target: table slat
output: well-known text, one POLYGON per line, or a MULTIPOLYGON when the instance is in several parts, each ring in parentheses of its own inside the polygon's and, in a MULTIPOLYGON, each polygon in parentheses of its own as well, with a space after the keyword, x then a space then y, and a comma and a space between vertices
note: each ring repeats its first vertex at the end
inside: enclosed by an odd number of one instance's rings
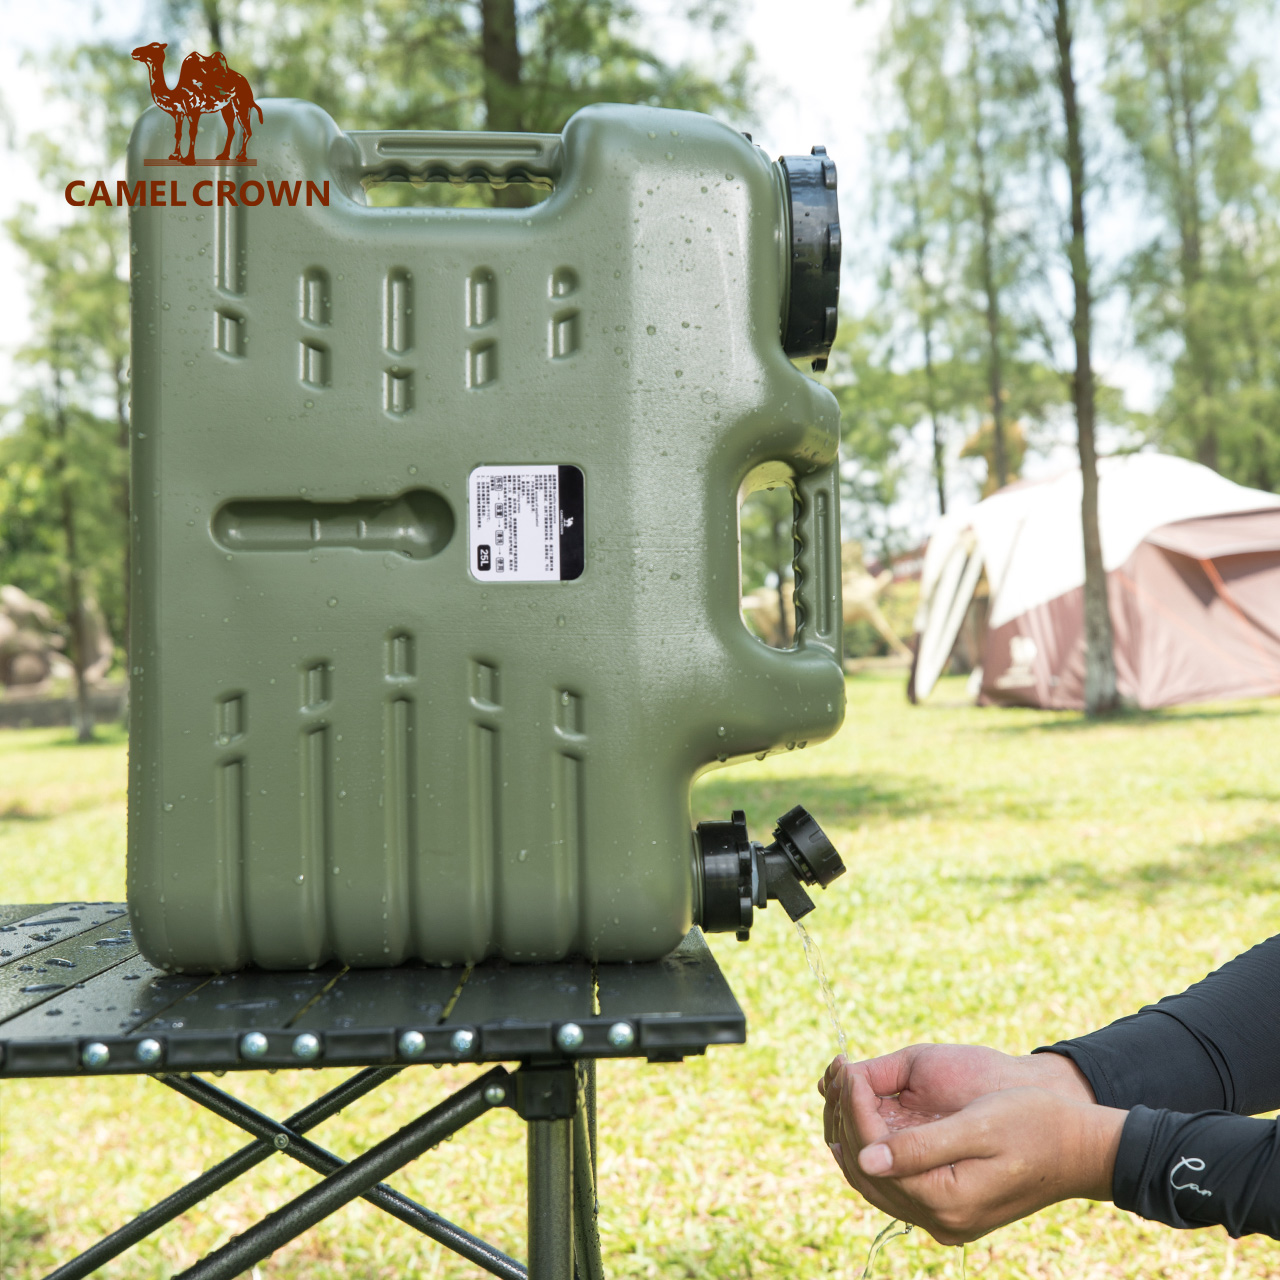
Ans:
POLYGON ((212 977, 158 1015, 134 1028, 141 1034, 151 1035, 188 1028, 209 1032, 283 1029, 290 1026, 292 1018, 338 974, 336 967, 324 970, 271 972, 247 970, 212 977))
POLYGON ((0 930, 7 926, 32 916, 59 908, 64 908, 69 904, 0 904, 0 930))
POLYGON ((134 954, 82 986, 74 986, 4 1023, 0 1029, 7 1040, 18 1040, 63 1035, 89 1038, 123 1035, 161 1014, 193 989, 210 980, 203 976, 166 974, 134 954))
POLYGON ((533 965, 486 964, 474 968, 441 1032, 452 1039, 452 1029, 473 1028, 480 1033, 473 1056, 491 1060, 506 1060, 552 1054, 555 1028, 566 1021, 582 1022, 593 1015, 593 981, 590 963, 582 960, 533 965))
POLYGON ((130 936, 121 933, 120 916, 54 944, 48 944, 0 970, 0 1032, 7 1020, 28 1009, 43 1003, 80 983, 84 983, 136 954, 130 936))
POLYGON ((122 904, 101 903, 40 905, 35 912, 12 923, 0 924, 0 974, 8 966, 30 960, 34 954, 48 947, 60 946, 79 935, 109 922, 121 927, 127 937, 129 923, 126 909, 122 904))

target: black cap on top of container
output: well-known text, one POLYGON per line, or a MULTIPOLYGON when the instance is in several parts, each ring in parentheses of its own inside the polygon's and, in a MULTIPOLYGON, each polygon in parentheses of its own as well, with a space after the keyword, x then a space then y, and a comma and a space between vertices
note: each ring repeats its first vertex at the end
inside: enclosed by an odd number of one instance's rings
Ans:
POLYGON ((791 357, 812 357, 814 370, 823 371, 837 330, 841 247, 841 237, 836 187, 836 168, 823 146, 814 146, 810 156, 783 156, 779 158, 788 188, 791 227, 789 304, 782 331, 783 350, 791 357))

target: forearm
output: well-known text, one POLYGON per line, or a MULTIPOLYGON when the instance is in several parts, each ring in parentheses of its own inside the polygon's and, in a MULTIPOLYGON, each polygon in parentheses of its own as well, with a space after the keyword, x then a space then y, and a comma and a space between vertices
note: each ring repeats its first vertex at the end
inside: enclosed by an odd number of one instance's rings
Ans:
POLYGON ((1113 1197, 1117 1206, 1180 1229, 1220 1224, 1234 1237, 1257 1232, 1280 1239, 1280 1127, 1276 1121, 1247 1118, 1221 1111, 1186 1114, 1137 1106, 1129 1114, 1121 1134, 1113 1178, 1113 1197))
POLYGON ((1085 1075, 1099 1103, 1125 1109, 1139 1105, 1187 1113, 1219 1109, 1249 1115, 1280 1107, 1280 1019, 1275 1014, 1280 986, 1280 938, 1279 934, 1233 960, 1190 988, 1090 1034, 1038 1049, 1035 1053, 1065 1055, 1085 1075))

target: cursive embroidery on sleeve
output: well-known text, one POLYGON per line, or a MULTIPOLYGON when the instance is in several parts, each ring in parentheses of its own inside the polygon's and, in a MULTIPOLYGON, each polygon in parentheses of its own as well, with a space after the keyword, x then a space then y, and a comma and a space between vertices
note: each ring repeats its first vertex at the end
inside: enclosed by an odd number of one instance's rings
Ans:
POLYGON ((1197 1157, 1181 1157, 1170 1173, 1170 1185, 1176 1191, 1189 1189, 1205 1197, 1211 1196, 1212 1192, 1201 1187, 1193 1182, 1180 1184, 1174 1180, 1181 1170, 1185 1168, 1197 1173, 1202 1172, 1205 1168, 1205 1161, 1197 1157))

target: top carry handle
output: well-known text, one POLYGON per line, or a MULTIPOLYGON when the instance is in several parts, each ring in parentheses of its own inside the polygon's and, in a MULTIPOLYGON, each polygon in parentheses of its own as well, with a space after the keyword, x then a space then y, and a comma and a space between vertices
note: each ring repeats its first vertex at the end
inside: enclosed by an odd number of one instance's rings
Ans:
POLYGON ((523 133, 431 131, 370 131, 350 131, 346 136, 354 146, 362 180, 387 180, 446 181, 456 185, 482 182, 498 187, 516 183, 551 189, 561 176, 564 149, 560 135, 523 133))

